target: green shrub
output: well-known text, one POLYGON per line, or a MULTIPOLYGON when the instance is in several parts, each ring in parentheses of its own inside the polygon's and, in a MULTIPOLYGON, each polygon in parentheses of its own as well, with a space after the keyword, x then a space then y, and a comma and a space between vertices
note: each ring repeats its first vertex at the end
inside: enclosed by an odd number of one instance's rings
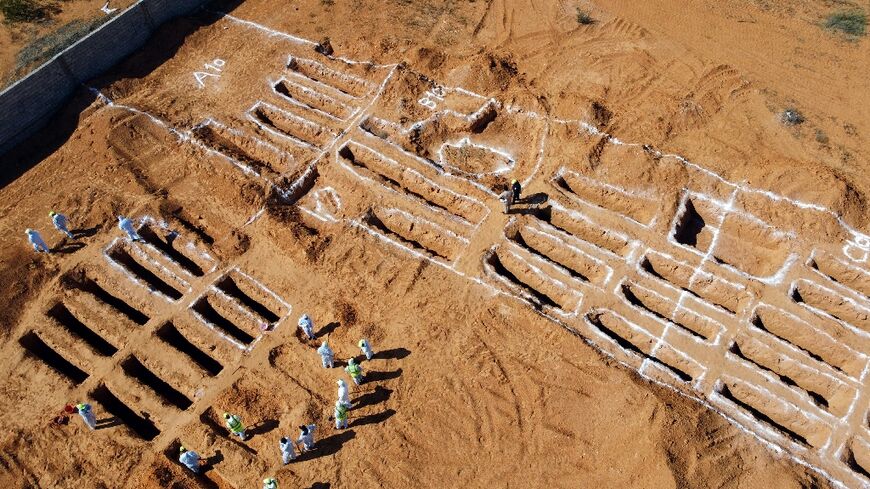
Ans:
POLYGON ((576 19, 579 24, 585 25, 594 24, 594 19, 587 12, 578 7, 577 6, 576 13, 576 19))
POLYGON ((0 0, 0 13, 4 15, 5 22, 9 23, 22 22, 30 22, 40 20, 46 17, 47 13, 45 8, 33 0, 0 0))
POLYGON ((827 18, 824 24, 825 27, 834 30, 838 30, 849 35, 859 37, 865 34, 867 19, 866 14, 862 11, 855 11, 851 12, 840 12, 832 14, 827 18))

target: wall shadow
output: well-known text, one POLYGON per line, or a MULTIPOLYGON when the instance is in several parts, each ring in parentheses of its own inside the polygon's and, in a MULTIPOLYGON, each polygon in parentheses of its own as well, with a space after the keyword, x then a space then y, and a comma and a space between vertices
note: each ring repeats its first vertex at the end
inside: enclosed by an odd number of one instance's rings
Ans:
POLYGON ((52 154, 68 141, 82 120, 96 108, 97 96, 87 86, 100 90, 119 80, 143 78, 172 58, 178 51, 188 37, 201 28, 211 25, 224 16, 214 11, 229 13, 241 4, 240 0, 212 2, 186 16, 170 20, 158 28, 141 48, 120 62, 104 74, 87 82, 72 94, 66 103, 40 123, 46 125, 0 156, 0 190, 17 179, 34 166, 52 154))

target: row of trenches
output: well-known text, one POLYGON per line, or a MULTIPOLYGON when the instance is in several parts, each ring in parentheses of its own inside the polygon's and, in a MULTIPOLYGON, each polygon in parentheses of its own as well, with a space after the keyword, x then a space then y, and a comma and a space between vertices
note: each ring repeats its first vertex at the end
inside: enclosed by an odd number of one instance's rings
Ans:
POLYGON ((249 346, 261 335, 263 330, 272 327, 283 317, 290 313, 289 307, 275 295, 240 272, 234 270, 218 281, 210 290, 191 305, 191 310, 201 321, 236 345, 243 349, 249 346))
POLYGON ((678 351, 668 344, 658 340, 664 333, 664 328, 654 333, 612 311, 604 309, 594 309, 585 315, 585 322, 600 338, 605 338, 613 345, 619 349, 642 360, 652 363, 683 383, 689 383, 699 378, 704 372, 704 368, 686 355, 678 351))
POLYGON ((280 174, 296 166, 294 156, 250 135, 234 130, 214 121, 208 121, 195 128, 192 132, 197 142, 209 150, 218 153, 247 167, 261 176, 271 179, 277 178, 280 174))
POLYGON ((621 286, 619 290, 629 305, 642 312, 674 325, 684 332, 709 343, 715 340, 724 330, 724 326, 713 319, 698 313, 687 307, 679 306, 677 302, 647 287, 631 281, 626 281, 621 286))
MULTIPOLYGON (((320 118, 317 114, 309 110, 304 110, 297 108, 293 111, 280 108, 272 104, 264 102, 259 102, 248 112, 248 116, 260 126, 291 140, 304 148, 315 151, 312 155, 316 154, 317 149, 327 145, 338 136, 338 132, 327 125, 309 120, 313 118, 320 118), (296 112, 304 112, 305 116, 297 114, 296 112)), ((299 156, 297 152, 294 156, 299 156)))
MULTIPOLYGON (((133 243, 118 239, 106 250, 106 257, 150 291, 158 293, 173 301, 180 299, 190 288, 190 281, 203 276, 214 268, 215 260, 194 242, 181 236, 179 233, 159 227, 150 222, 146 222, 137 230, 145 242, 133 243)), ((189 222, 179 220, 180 225, 186 230, 190 226, 198 236, 203 232, 189 222)), ((204 240, 207 244, 214 241, 210 236, 206 235, 204 240)))
POLYGON ((640 261, 640 268, 647 276, 662 281, 691 294, 697 298, 733 315, 747 305, 751 299, 751 294, 742 286, 727 281, 716 276, 709 272, 698 269, 655 252, 650 252, 640 261))
POLYGON ((649 225, 655 218, 659 211, 658 204, 654 199, 601 182, 592 179, 571 171, 563 171, 551 181, 554 187, 572 197, 597 207, 611 211, 642 225, 649 225))
POLYGON ((625 257, 631 250, 631 244, 629 238, 619 232, 608 229, 579 212, 564 207, 554 202, 552 205, 534 212, 533 216, 543 223, 583 241, 608 254, 617 257, 625 257))
POLYGON ((130 275, 134 282, 138 283, 144 287, 150 292, 158 294, 171 301, 178 301, 189 289, 189 284, 175 274, 159 261, 155 260, 136 246, 119 239, 106 253, 106 257, 113 263, 130 275))
POLYGON ((583 296, 579 289, 579 283, 561 268, 541 259, 536 263, 531 253, 518 246, 496 246, 483 255, 483 268, 485 273, 498 283, 504 284, 509 292, 522 298, 531 304, 537 310, 556 312, 560 315, 569 315, 580 306, 583 296))
POLYGON ((714 399, 723 399, 747 413, 757 421, 772 428, 790 440, 801 445, 818 449, 823 446, 831 435, 831 427, 816 417, 807 415, 804 411, 793 404, 772 394, 767 390, 753 385, 740 379, 723 375, 715 393, 714 399))
POLYGON ((862 296, 866 299, 870 299, 870 272, 852 265, 850 265, 827 252, 821 251, 816 251, 808 263, 811 268, 817 271, 829 279, 849 289, 858 296, 862 296))
POLYGON ((352 107, 346 103, 339 100, 335 97, 325 94, 286 78, 282 78, 273 84, 275 92, 295 105, 300 105, 323 113, 336 120, 342 121, 348 119, 353 113, 352 107))
POLYGON ((507 239, 536 256, 547 261, 564 270, 573 278, 582 282, 594 284, 600 286, 611 276, 613 270, 605 262, 582 250, 579 244, 573 241, 571 236, 566 236, 551 226, 542 224, 535 226, 524 224, 525 220, 517 220, 507 227, 505 232, 507 239))
POLYGON ((467 243, 466 239, 435 223, 416 216, 400 209, 392 208, 375 207, 368 210, 360 219, 361 223, 386 236, 416 251, 436 259, 440 259, 446 262, 450 262, 457 258, 467 243))
POLYGON ((694 248, 705 255, 715 243, 711 256, 714 261, 732 266, 738 270, 756 278, 769 277, 782 269, 791 254, 792 244, 792 235, 783 232, 747 213, 728 211, 712 201, 695 196, 687 195, 675 220, 672 237, 677 243, 694 248))
POLYGON ((821 323, 811 324, 783 310, 761 303, 754 311, 749 322, 751 329, 770 336, 769 342, 787 345, 801 352, 816 362, 820 370, 827 366, 854 379, 859 379, 867 361, 860 352, 847 345, 843 340, 848 338, 837 325, 829 325, 821 323))
POLYGON ((840 378, 830 367, 826 368, 814 360, 806 358, 796 358, 785 353, 787 350, 764 334, 751 329, 738 335, 729 347, 729 354, 757 371, 766 372, 781 382, 782 386, 797 392, 798 396, 827 411, 838 417, 845 416, 857 392, 854 387, 840 378))
POLYGON ((446 217, 444 224, 459 235, 467 232, 472 226, 481 222, 487 215, 489 211, 482 203, 467 196, 453 191, 429 178, 416 169, 402 164, 383 155, 370 147, 354 142, 349 142, 340 149, 338 154, 355 172, 363 175, 400 194, 406 195, 413 201, 441 213, 446 217), (449 221, 460 221, 458 226, 449 221))
POLYGON ((373 90, 374 86, 371 82, 350 73, 339 71, 317 61, 307 58, 291 57, 288 61, 286 67, 290 72, 315 82, 320 86, 328 86, 346 97, 357 98, 363 97, 373 90))
POLYGON ((864 333, 870 333, 870 309, 854 300, 846 297, 833 290, 806 279, 800 279, 792 284, 790 295, 794 303, 804 304, 829 315, 864 333))

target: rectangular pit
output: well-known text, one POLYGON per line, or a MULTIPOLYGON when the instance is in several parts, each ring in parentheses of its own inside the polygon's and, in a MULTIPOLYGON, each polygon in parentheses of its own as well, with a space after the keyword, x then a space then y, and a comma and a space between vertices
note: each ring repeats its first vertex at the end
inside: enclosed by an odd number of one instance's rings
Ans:
POLYGON ((574 279, 601 285, 610 277, 612 271, 606 263, 586 253, 567 242, 558 235, 540 230, 535 227, 527 226, 521 226, 517 230, 508 232, 508 238, 527 250, 556 264, 568 271, 574 279))
POLYGON ((366 81, 353 75, 335 70, 317 61, 305 58, 292 57, 288 60, 287 69, 291 70, 296 73, 321 84, 329 86, 344 94, 357 98, 364 96, 372 90, 373 85, 366 81))
POLYGON ((152 226, 146 223, 139 231, 140 236, 148 243, 155 247, 169 259, 177 264, 183 269, 195 277, 200 277, 204 276, 205 272, 202 266, 195 260, 186 254, 187 250, 177 246, 178 237, 177 233, 171 233, 167 231, 159 232, 152 226))
POLYGON ((192 131, 195 138, 206 147, 230 158, 249 168, 258 174, 268 178, 274 178, 288 169, 295 167, 295 160, 287 154, 256 138, 231 129, 215 122, 207 121, 192 131))
POLYGON ((579 212, 571 210, 554 203, 549 209, 534 216, 568 234, 599 248, 620 256, 626 256, 630 250, 629 239, 615 231, 609 230, 594 222, 579 212))
POLYGON ((647 360, 665 369, 683 382, 692 382, 693 376, 686 368, 685 362, 679 362, 675 361, 678 356, 672 351, 665 353, 670 347, 665 348, 661 345, 655 353, 659 358, 650 355, 659 342, 657 337, 637 325, 631 324, 624 318, 610 311, 604 310, 593 310, 585 315, 586 323, 595 328, 602 335, 608 338, 622 349, 639 356, 642 360, 647 360), (666 364, 665 359, 670 360, 666 364), (659 355, 660 350, 663 354, 659 355))
POLYGON ((749 301, 750 296, 746 290, 739 286, 721 279, 706 271, 697 271, 688 264, 678 262, 658 253, 649 253, 641 260, 640 267, 650 275, 673 285, 734 315, 743 305, 749 301))
POLYGON ((19 340, 19 344, 31 355, 37 358, 50 367, 65 378, 70 380, 73 384, 78 385, 84 382, 90 376, 88 374, 65 358, 51 347, 37 335, 33 330, 23 335, 19 340))
POLYGON ((870 298, 870 272, 849 264, 841 259, 835 257, 829 253, 822 251, 815 251, 809 262, 809 266, 818 271, 823 275, 862 296, 866 298, 870 298))
POLYGON ((249 112, 250 117, 256 122, 283 136, 302 144, 303 147, 316 151, 330 143, 337 135, 331 128, 321 125, 289 111, 264 102, 258 102, 249 112))
POLYGON ((678 308, 676 304, 665 297, 651 290, 631 282, 625 282, 620 289, 629 304, 664 321, 672 323, 684 331, 698 338, 709 341, 721 332, 723 327, 704 317, 686 308, 678 308))
POLYGON ((119 419, 138 436, 145 441, 151 441, 160 434, 160 430, 155 426, 153 422, 139 415, 110 391, 106 385, 101 385, 89 394, 96 401, 109 413, 119 419))
POLYGON ((223 370, 223 366, 216 360, 189 341, 171 322, 167 322, 155 331, 156 336, 169 345, 185 355, 211 376, 216 376, 223 370))
POLYGON ((299 84, 290 80, 281 78, 272 86, 278 94, 292 103, 298 105, 320 112, 327 116, 339 121, 348 119, 354 110, 349 106, 335 98, 299 84))
POLYGON ((89 345, 92 350, 102 356, 112 356, 119 350, 99 334, 95 332, 83 323, 62 303, 57 303, 48 310, 46 315, 54 320, 63 327, 66 331, 82 340, 89 345))
POLYGON ((108 257, 136 277, 151 291, 160 293, 171 300, 176 301, 184 295, 180 290, 159 276, 150 268, 157 268, 152 264, 147 262, 141 263, 127 250, 123 244, 119 243, 111 248, 108 252, 108 257))
POLYGON ((848 347, 823 330, 796 317, 768 306, 759 306, 755 311, 750 321, 750 325, 757 330, 767 333, 797 348, 816 360, 824 363, 854 378, 858 378, 865 365, 858 352, 848 347))
POLYGON ((201 298, 190 307, 196 313, 207 323, 211 325, 237 342, 245 346, 250 345, 255 339, 257 333, 250 332, 218 312, 213 303, 219 300, 212 295, 208 295, 201 298))
POLYGON ((799 279, 792 285, 791 298, 797 303, 802 303, 821 311, 847 324, 852 327, 865 333, 870 333, 870 310, 851 299, 843 296, 833 290, 804 279, 799 279))
POLYGON ((75 278, 68 276, 64 277, 62 281, 66 287, 73 289, 79 290, 92 296, 99 302, 107 305, 129 319, 137 325, 144 325, 148 322, 149 318, 146 314, 130 305, 129 303, 117 296, 109 292, 95 280, 83 275, 83 276, 75 278))
POLYGON ((658 211, 658 204, 653 200, 603 182, 599 182, 572 171, 563 171, 560 175, 556 176, 553 181, 556 187, 594 206, 614 212, 640 224, 647 225, 651 223, 658 211))
POLYGON ((727 264, 752 277, 761 278, 770 277, 774 275, 784 267, 791 253, 791 241, 795 236, 777 230, 768 224, 749 214, 731 212, 726 217, 719 230, 713 255, 714 259, 718 262, 727 264))
POLYGON ((842 460, 851 470, 867 479, 870 479, 870 442, 863 437, 855 436, 847 445, 843 451, 842 460))
POLYGON ((139 359, 132 355, 130 355, 120 364, 125 374, 147 387, 156 394, 165 402, 174 406, 181 410, 185 410, 192 405, 192 401, 165 381, 155 374, 143 364, 139 359))
POLYGON ((809 366, 779 351, 773 346, 767 344, 747 334, 743 334, 737 337, 729 350, 735 356, 762 370, 770 373, 781 380, 786 386, 807 397, 813 403, 819 407, 828 411, 838 417, 845 415, 855 396, 855 390, 844 383, 809 366))
POLYGON ((381 230, 398 236, 406 243, 417 249, 421 249, 447 261, 451 261, 457 257, 464 247, 466 243, 457 235, 437 224, 399 209, 377 207, 370 210, 363 221, 381 230))
POLYGON ((673 226, 672 237, 677 243, 695 248, 702 253, 706 253, 711 245, 716 227, 721 218, 721 210, 707 201, 687 195, 679 210, 673 226))
POLYGON ((716 391, 720 396, 735 405, 757 421, 768 426, 783 436, 796 443, 818 449, 822 446, 831 434, 829 427, 808 417, 797 407, 780 399, 766 391, 752 386, 739 380, 727 378, 723 381, 716 391))
POLYGON ((339 156, 358 169, 364 169, 380 183, 398 192, 410 195, 437 209, 458 217, 470 223, 479 223, 488 213, 487 209, 480 203, 436 183, 416 170, 380 154, 373 149, 358 143, 352 142, 342 147, 339 151, 339 156))
POLYGON ((551 308, 562 310, 571 310, 571 307, 563 307, 562 301, 568 306, 573 305, 571 300, 565 297, 563 293, 554 293, 552 285, 546 285, 541 277, 537 276, 516 259, 509 260, 506 266, 497 250, 491 250, 484 255, 483 261, 485 270, 500 277, 508 282, 513 289, 519 291, 519 295, 529 301, 536 309, 551 308))

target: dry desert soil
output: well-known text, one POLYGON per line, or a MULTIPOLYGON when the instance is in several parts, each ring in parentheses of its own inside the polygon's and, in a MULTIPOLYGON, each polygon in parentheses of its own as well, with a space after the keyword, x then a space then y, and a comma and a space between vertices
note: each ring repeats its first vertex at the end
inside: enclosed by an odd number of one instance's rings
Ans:
POLYGON ((81 90, 44 130, 0 159, 5 172, 0 193, 0 401, 0 480, 6 487, 249 488, 274 475, 283 487, 409 487, 854 488, 870 486, 870 208, 870 40, 846 37, 819 26, 828 13, 845 8, 870 8, 865 2, 748 1, 311 0, 220 2, 164 25, 142 50, 81 90), (337 431, 330 419, 342 368, 367 337, 377 355, 362 362, 367 381, 352 390, 349 428, 337 431), (317 448, 282 466, 278 440, 316 422, 317 448), (91 432, 76 415, 65 425, 52 422, 66 403, 91 403, 99 426, 91 432), (205 474, 194 476, 176 461, 181 444, 209 461, 205 474), (512 178, 523 184, 523 198, 507 214, 497 198, 512 178), (221 414, 240 414, 252 437, 243 442, 227 433, 221 414), (34 254, 22 231, 37 228, 53 248, 50 254, 34 254), (77 238, 69 239, 51 227, 49 210, 67 214, 77 238), (118 214, 132 217, 143 240, 131 242, 116 226, 118 214), (315 350, 327 338, 337 357, 337 368, 324 369, 315 350), (304 338, 296 324, 303 312, 313 317, 317 339, 304 338), (804 121, 790 125, 781 114, 798 110, 804 121), (578 7, 593 21, 578 23, 578 7))

